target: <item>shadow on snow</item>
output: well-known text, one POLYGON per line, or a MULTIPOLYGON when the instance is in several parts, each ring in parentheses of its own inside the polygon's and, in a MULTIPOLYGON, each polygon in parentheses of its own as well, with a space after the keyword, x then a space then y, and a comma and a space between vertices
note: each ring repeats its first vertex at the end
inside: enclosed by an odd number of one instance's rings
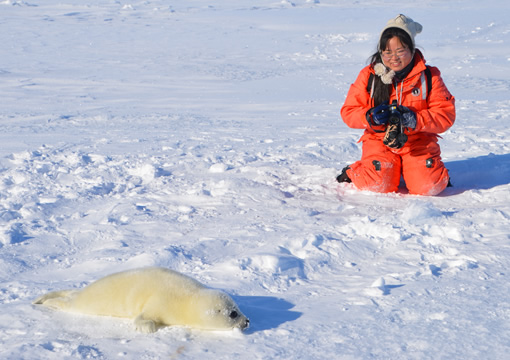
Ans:
POLYGON ((235 296, 233 297, 240 307, 242 311, 250 320, 250 326, 247 330, 247 333, 252 333, 266 330, 275 329, 284 323, 298 319, 303 313, 289 310, 295 305, 283 299, 269 296, 235 296))
POLYGON ((449 162, 445 162, 445 166, 448 168, 453 187, 448 189, 446 195, 451 195, 468 190, 477 190, 490 189, 497 186, 510 184, 510 154, 496 155, 492 153, 488 155, 462 160, 449 162))

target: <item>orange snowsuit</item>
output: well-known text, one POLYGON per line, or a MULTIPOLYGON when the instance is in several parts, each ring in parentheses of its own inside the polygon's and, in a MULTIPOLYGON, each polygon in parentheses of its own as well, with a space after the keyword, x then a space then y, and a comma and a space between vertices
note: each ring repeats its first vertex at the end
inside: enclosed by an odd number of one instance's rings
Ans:
POLYGON ((397 191, 402 175, 410 194, 427 195, 437 195, 447 187, 449 180, 448 172, 441 160, 437 134, 447 131, 455 122, 455 100, 446 87, 437 68, 430 67, 432 84, 431 89, 427 89, 425 74, 425 61, 420 51, 416 50, 414 57, 414 67, 402 82, 394 85, 390 97, 390 103, 398 98, 401 100, 399 104, 407 107, 416 113, 417 124, 415 129, 405 129, 408 140, 401 149, 392 149, 383 144, 384 126, 372 128, 366 119, 366 112, 374 106, 370 93, 367 90, 370 74, 375 72, 371 65, 362 69, 356 80, 351 86, 341 110, 342 119, 351 128, 366 129, 360 140, 363 144, 362 149, 362 159, 349 166, 346 172, 352 182, 358 189, 384 193, 397 191))

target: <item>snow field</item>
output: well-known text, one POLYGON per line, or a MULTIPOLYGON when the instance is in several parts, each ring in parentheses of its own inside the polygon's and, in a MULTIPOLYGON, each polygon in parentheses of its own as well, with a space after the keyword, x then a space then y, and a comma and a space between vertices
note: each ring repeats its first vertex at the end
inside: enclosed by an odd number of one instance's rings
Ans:
POLYGON ((12 359, 100 358, 351 359, 504 359, 508 351, 510 304, 508 300, 510 151, 508 126, 509 90, 506 1, 405 4, 400 10, 425 25, 418 41, 429 63, 438 66, 457 101, 458 119, 453 128, 442 136, 443 157, 455 184, 438 197, 416 197, 401 193, 381 195, 361 192, 333 180, 341 167, 360 158, 359 131, 346 128, 337 116, 348 87, 373 50, 379 29, 395 12, 401 2, 296 1, 224 2, 215 5, 199 0, 171 5, 164 1, 7 1, 0 1, 1 39, 6 54, 0 57, 1 139, 0 168, 0 320, 1 358, 12 359), (31 301, 46 291, 81 287, 112 272, 152 265, 169 267, 231 294, 252 323, 248 332, 204 332, 181 328, 165 328, 150 336, 136 333, 130 320, 89 317, 55 312, 31 306, 31 301))

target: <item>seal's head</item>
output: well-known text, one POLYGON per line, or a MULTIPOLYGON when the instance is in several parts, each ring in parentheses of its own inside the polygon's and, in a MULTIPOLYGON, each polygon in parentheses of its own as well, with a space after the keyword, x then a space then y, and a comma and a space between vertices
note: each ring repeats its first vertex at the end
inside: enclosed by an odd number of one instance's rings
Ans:
POLYGON ((194 305, 193 306, 196 310, 197 320, 203 329, 218 330, 223 330, 237 328, 244 330, 248 328, 250 322, 248 318, 241 312, 239 308, 230 296, 220 291, 211 289, 204 289, 202 294, 193 300, 194 305))

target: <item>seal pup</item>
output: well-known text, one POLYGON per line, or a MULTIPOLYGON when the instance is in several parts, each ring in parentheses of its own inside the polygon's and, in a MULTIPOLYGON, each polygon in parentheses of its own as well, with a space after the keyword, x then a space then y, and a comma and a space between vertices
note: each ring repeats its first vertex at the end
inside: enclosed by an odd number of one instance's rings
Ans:
POLYGON ((236 328, 243 330, 249 326, 249 321, 229 295, 221 291, 209 288, 192 278, 172 270, 159 267, 152 267, 130 270, 113 274, 100 279, 79 290, 67 290, 50 292, 36 299, 32 304, 39 304, 52 308, 72 312, 93 315, 109 316, 134 319, 135 326, 138 331, 149 333, 155 332, 159 327, 177 325, 207 330, 226 330, 236 328))

